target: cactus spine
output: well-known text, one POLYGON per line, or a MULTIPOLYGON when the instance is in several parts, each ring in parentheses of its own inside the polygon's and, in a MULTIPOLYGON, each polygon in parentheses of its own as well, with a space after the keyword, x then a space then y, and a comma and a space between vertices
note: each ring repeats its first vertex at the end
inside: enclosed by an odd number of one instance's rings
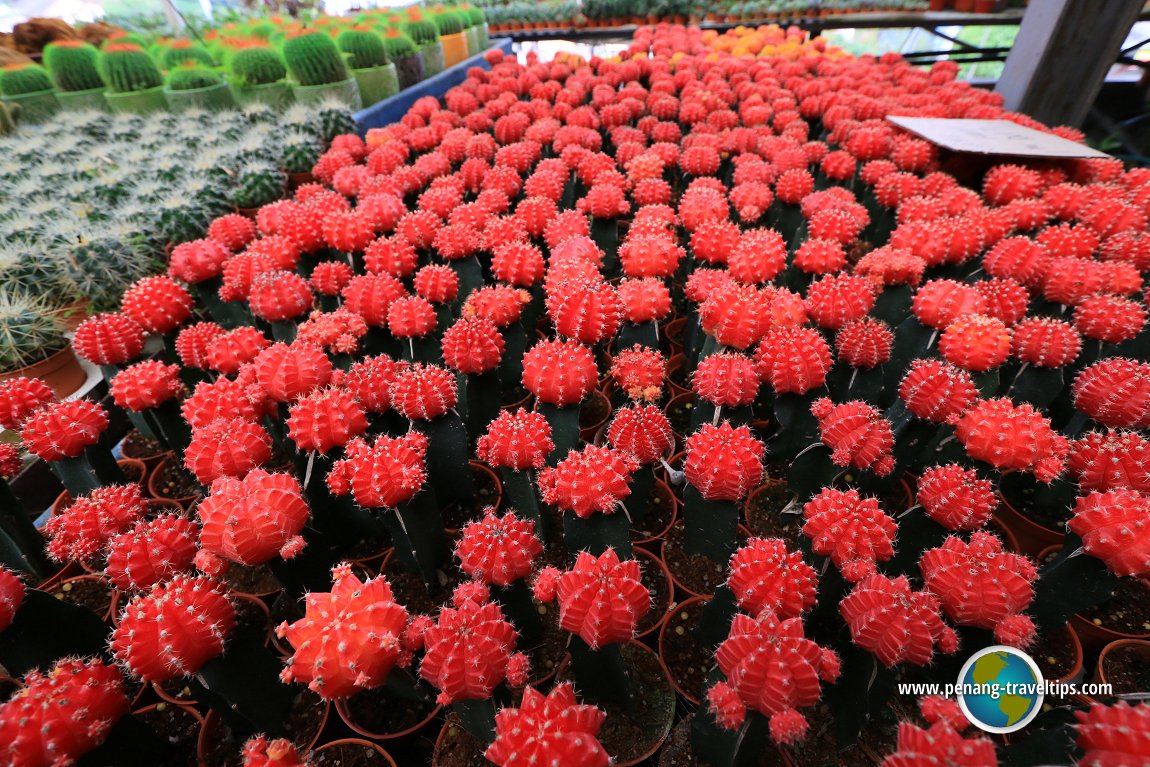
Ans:
POLYGON ((283 49, 287 64, 292 74, 301 85, 308 86, 343 82, 349 78, 349 72, 335 43, 325 33, 311 33, 294 38, 286 42, 283 49))

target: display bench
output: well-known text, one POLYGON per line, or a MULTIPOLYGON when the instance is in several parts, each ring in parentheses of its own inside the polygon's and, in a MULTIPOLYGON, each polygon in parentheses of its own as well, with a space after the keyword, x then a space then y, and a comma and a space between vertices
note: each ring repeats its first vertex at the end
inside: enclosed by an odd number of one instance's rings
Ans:
MULTIPOLYGON (((492 67, 485 58, 486 52, 466 59, 436 75, 428 78, 402 91, 396 95, 379 102, 354 114, 357 129, 362 137, 369 129, 382 127, 400 120, 418 99, 429 96, 441 99, 449 89, 463 82, 469 69, 476 66, 486 69, 492 67)), ((513 41, 509 38, 492 39, 490 51, 497 49, 508 55, 512 55, 513 41)))

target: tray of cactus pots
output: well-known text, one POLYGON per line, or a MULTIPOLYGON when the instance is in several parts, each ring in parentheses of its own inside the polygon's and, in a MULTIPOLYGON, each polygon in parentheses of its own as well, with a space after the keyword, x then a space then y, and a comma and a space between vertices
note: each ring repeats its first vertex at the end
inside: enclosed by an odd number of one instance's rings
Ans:
MULTIPOLYGON (((118 301, 79 323, 70 345, 106 377, 108 397, 65 399, 27 373, 0 382, 0 515, 0 755, 11 764, 382 765, 884 765, 1144 764, 1150 711, 1137 687, 1145 678, 1150 369, 1142 279, 1149 173, 1110 159, 958 167, 881 116, 913 113, 1022 119, 942 65, 917 71, 896 55, 857 59, 794 31, 746 30, 787 55, 751 55, 695 28, 642 25, 618 59, 515 59, 493 49, 438 95, 423 94, 387 123, 362 128, 329 114, 318 134, 286 136, 279 163, 254 150, 215 170, 231 184, 201 233, 168 239, 162 274, 135 277, 118 301), (27 458, 66 493, 40 530, 10 484, 27 458), (111 421, 130 421, 154 465, 114 459, 111 421), (1083 683, 1085 667, 1120 686, 1122 700, 1083 683), (1046 675, 1063 686, 1046 694, 1034 686, 1046 675)), ((278 58, 220 59, 240 89, 286 82, 307 102, 319 87, 357 98, 381 66, 468 44, 464 10, 414 9, 396 15, 405 32, 381 38, 292 29, 278 58)), ((114 43, 97 58, 114 97, 166 93, 131 43, 114 43)), ((194 44, 158 51, 173 80, 226 82, 194 44)))

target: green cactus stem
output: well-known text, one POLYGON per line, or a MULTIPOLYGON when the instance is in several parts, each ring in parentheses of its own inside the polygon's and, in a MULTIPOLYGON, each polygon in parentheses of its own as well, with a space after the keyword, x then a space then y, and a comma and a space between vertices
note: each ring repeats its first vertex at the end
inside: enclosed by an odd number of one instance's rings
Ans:
POLYGON ((739 507, 734 501, 706 500, 693 485, 688 484, 684 492, 684 527, 683 546, 686 554, 703 555, 715 562, 725 565, 733 554, 737 546, 739 507))
POLYGON ((598 557, 608 549, 614 549, 621 558, 633 558, 633 553, 630 535, 631 522, 621 508, 613 513, 594 513, 584 519, 570 510, 563 511, 564 542, 569 552, 569 558, 573 561, 576 554, 581 551, 588 551, 598 557))
POLYGON ((53 90, 52 81, 47 71, 43 67, 32 64, 24 65, 10 65, 0 70, 0 94, 7 96, 17 96, 53 90))
POLYGON ((388 64, 387 50, 381 37, 376 33, 368 30, 356 29, 349 29, 340 33, 336 41, 337 46, 347 57, 348 64, 352 70, 371 68, 388 64))
POLYGON ((474 499, 475 492, 469 460, 468 432, 458 412, 451 411, 433 420, 413 421, 413 428, 428 437, 427 465, 429 485, 436 488, 436 493, 443 503, 468 503, 474 499))
POLYGON ((28 589, 12 623, 0 635, 0 663, 11 676, 18 677, 35 668, 48 668, 59 658, 69 656, 85 657, 105 654, 107 627, 101 619, 89 609, 64 602, 43 591, 28 589))
POLYGON ((395 546, 395 552, 406 570, 421 575, 429 593, 439 587, 439 574, 449 560, 450 548, 436 495, 430 484, 411 499, 392 509, 378 510, 395 546))
POLYGON ((283 50, 287 66, 298 83, 306 86, 319 85, 343 82, 350 77, 347 67, 334 41, 325 34, 316 32, 289 39, 285 44, 283 50))
POLYGON ((128 93, 158 88, 163 85, 163 76, 158 66, 150 56, 137 45, 126 43, 115 43, 106 46, 99 60, 100 73, 113 93, 128 93))
POLYGON ((32 574, 38 579, 43 579, 51 572, 51 566, 46 557, 43 536, 35 527, 19 500, 12 491, 7 481, 0 479, 0 562, 10 568, 32 574))
POLYGON ((77 41, 59 41, 46 47, 43 56, 44 63, 57 87, 60 91, 75 92, 104 88, 105 84, 99 73, 97 65, 99 54, 95 46, 77 41))
POLYGON ((579 420, 581 407, 577 405, 571 406, 560 406, 548 403, 538 403, 536 409, 544 416, 551 428, 554 448, 547 458, 547 466, 554 466, 578 445, 580 431, 579 420))
POLYGON ((240 50, 232 58, 230 64, 231 71, 241 86, 265 85, 279 82, 285 79, 287 75, 287 69, 282 57, 279 53, 270 48, 259 47, 240 50))
POLYGON ((161 60, 162 69, 175 69, 187 65, 203 67, 215 67, 215 62, 209 52, 201 46, 193 44, 185 40, 174 42, 163 54, 161 60))
POLYGON ((173 91, 183 91, 200 89, 215 86, 223 82, 222 76, 212 70, 197 66, 181 66, 173 70, 168 76, 167 87, 173 91))

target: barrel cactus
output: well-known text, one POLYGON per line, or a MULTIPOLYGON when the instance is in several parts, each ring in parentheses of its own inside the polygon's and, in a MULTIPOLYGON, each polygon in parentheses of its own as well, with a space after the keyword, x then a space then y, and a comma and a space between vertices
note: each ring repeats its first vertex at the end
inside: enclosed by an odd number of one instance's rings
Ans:
POLYGON ((135 91, 149 90, 163 85, 163 75, 155 62, 140 46, 129 43, 113 43, 105 46, 99 61, 100 73, 113 93, 129 93, 135 91))
POLYGON ((97 65, 99 53, 95 47, 78 40, 59 40, 46 47, 44 51, 43 60, 57 88, 68 92, 89 90, 103 88, 105 84, 98 71, 97 65))
POLYGON ((402 29, 417 45, 421 47, 433 44, 438 42, 440 34, 435 22, 420 18, 407 21, 402 24, 402 29))
POLYGON ((0 70, 0 94, 7 96, 18 96, 51 90, 53 86, 47 71, 43 67, 33 64, 26 65, 9 65, 0 70))
POLYGON ((242 84, 247 86, 264 85, 278 82, 284 79, 287 74, 286 66, 281 55, 271 48, 259 47, 242 49, 233 56, 230 63, 231 71, 242 84))
POLYGON ((194 65, 183 65, 171 72, 168 77, 167 85, 170 90, 177 91, 185 91, 212 87, 223 82, 222 76, 216 72, 193 64, 194 65))
POLYGON ((391 30, 391 33, 384 37, 383 40, 387 56, 391 59, 397 59, 410 57, 417 53, 417 46, 413 39, 407 35, 401 33, 397 30, 391 30))
POLYGON ((232 200, 237 207, 245 209, 260 207, 280 199, 283 194, 284 186, 283 173, 273 164, 264 162, 254 161, 241 166, 237 174, 237 184, 232 193, 232 200))
POLYGON ((342 82, 350 77, 342 56, 334 41, 327 34, 317 32, 303 35, 288 40, 284 45, 284 57, 291 72, 300 85, 309 86, 342 82))
POLYGON ((283 145, 282 165, 288 173, 309 173, 319 157, 319 147, 314 137, 301 133, 293 133, 284 140, 283 145))
POLYGON ((387 52, 382 39, 377 33, 371 31, 359 29, 349 29, 341 32, 336 41, 339 49, 347 56, 349 66, 353 69, 366 69, 384 65, 388 63, 387 52))
POLYGON ((68 344, 59 321, 45 301, 30 294, 0 290, 0 371, 12 371, 28 366, 64 348, 68 344))
POLYGON ((168 49, 164 51, 161 57, 161 64, 164 69, 174 69, 189 64, 207 67, 213 67, 215 63, 211 55, 206 49, 187 40, 176 40, 168 49))
POLYGON ((461 17, 456 11, 446 10, 441 13, 436 14, 431 17, 439 35, 450 35, 462 32, 466 25, 461 17))

